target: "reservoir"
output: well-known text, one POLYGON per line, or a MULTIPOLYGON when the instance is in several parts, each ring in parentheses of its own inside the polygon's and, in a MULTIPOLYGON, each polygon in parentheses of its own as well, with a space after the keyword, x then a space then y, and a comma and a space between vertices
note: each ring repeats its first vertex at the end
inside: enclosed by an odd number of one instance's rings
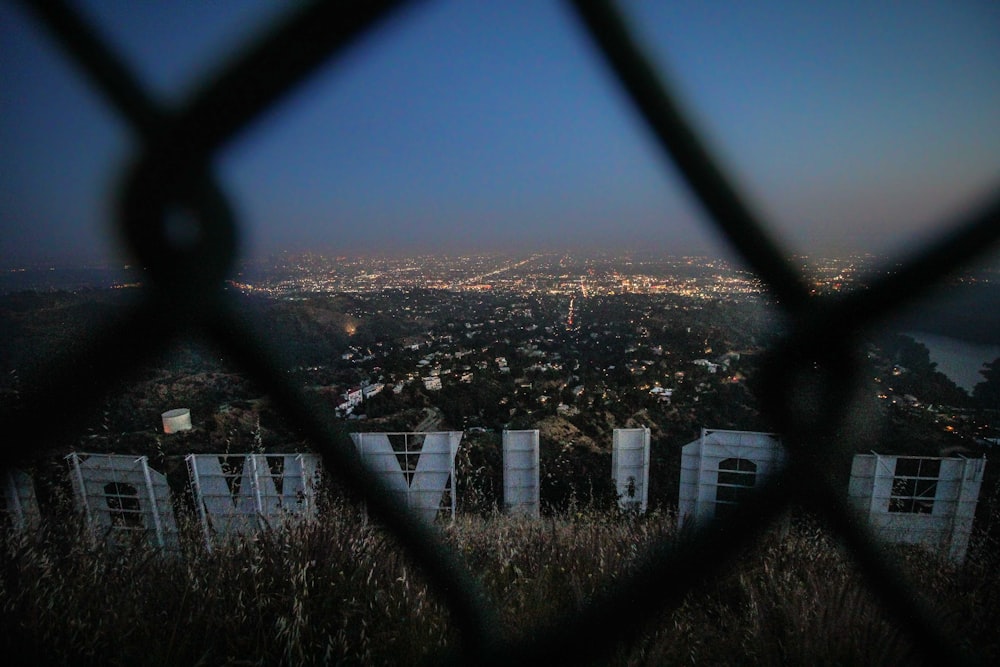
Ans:
POLYGON ((985 379, 979 372, 984 364, 1000 358, 1000 345, 994 345, 971 343, 955 338, 920 332, 906 332, 906 334, 928 347, 931 361, 937 364, 937 369, 953 381, 961 388, 971 392, 974 386, 985 379))

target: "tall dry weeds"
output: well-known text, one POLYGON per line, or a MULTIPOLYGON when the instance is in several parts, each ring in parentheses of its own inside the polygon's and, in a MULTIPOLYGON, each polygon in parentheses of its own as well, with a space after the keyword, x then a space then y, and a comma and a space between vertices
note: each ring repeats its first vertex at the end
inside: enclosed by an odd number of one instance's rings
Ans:
MULTIPOLYGON (((219 542, 208 552, 194 529, 182 527, 182 552, 164 555, 142 545, 112 553, 71 521, 47 522, 37 532, 6 535, 0 548, 0 649, 17 663, 166 665, 189 664, 426 664, 458 642, 448 613, 390 536, 365 520, 359 509, 339 500, 324 508, 322 519, 219 542)), ((789 531, 768 536, 760 545, 740 555, 733 570, 689 596, 680 607, 654 621, 636 644, 619 648, 614 665, 696 664, 911 664, 914 659, 907 641, 865 586, 862 577, 829 537, 808 521, 795 521, 789 531)), ((580 510, 539 520, 492 515, 461 516, 441 528, 447 541, 461 553, 497 607, 504 631, 514 635, 530 632, 534 624, 575 610, 626 572, 647 543, 674 532, 672 515, 653 513, 643 518, 580 510)), ((951 566, 916 550, 893 550, 894 557, 918 589, 934 601, 948 630, 985 659, 999 655, 1000 600, 995 551, 978 542, 964 567, 951 566)))

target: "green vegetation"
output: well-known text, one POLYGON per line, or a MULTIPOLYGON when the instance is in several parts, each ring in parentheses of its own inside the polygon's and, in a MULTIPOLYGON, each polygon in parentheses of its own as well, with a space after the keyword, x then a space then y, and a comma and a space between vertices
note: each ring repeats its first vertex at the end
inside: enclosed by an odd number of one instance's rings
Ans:
MULTIPOLYGON (((458 641, 447 612, 391 538, 347 503, 333 501, 318 522, 233 541, 207 554, 197 539, 186 539, 183 553, 169 558, 141 549, 111 554, 65 522, 51 522, 35 532, 7 536, 0 551, 0 650, 17 664, 173 665, 178 664, 431 664, 458 641)), ((712 584, 693 592, 678 609, 651 620, 637 644, 620 647, 608 660, 612 664, 913 664, 916 660, 907 639, 883 613, 855 567, 832 540, 807 519, 797 519, 788 531, 771 533, 753 550, 737 555, 735 567, 712 584)), ((612 512, 573 512, 537 521, 467 514, 442 527, 446 540, 462 555, 495 604, 505 633, 516 637, 537 623, 577 609, 604 586, 612 586, 648 542, 673 535, 674 518, 665 512, 628 520, 612 512)), ((933 603, 943 629, 989 664, 1000 658, 1000 582, 995 575, 996 547, 978 540, 962 568, 937 561, 923 551, 902 549, 890 553, 917 590, 933 603)))

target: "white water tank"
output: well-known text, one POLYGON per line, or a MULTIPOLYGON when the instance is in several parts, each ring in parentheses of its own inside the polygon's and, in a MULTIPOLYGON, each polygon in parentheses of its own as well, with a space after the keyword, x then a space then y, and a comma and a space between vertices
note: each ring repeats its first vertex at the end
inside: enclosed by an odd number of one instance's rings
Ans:
POLYGON ((192 429, 192 425, 189 408, 178 408, 165 411, 161 415, 164 433, 169 434, 192 429))

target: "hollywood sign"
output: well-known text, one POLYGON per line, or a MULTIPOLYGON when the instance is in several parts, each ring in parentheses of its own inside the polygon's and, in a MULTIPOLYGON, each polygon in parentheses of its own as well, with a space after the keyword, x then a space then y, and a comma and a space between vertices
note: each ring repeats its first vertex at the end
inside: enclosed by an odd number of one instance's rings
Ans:
MULTIPOLYGON (((959 563, 965 559, 986 462, 984 458, 891 456, 858 454, 854 456, 847 499, 859 517, 868 523, 878 538, 888 543, 921 545, 938 552, 959 563)), ((730 512, 749 493, 783 467, 786 454, 777 434, 703 429, 699 438, 683 447, 678 509, 678 525, 699 525, 730 512)))
POLYGON ((149 467, 147 457, 72 453, 67 458, 70 468, 70 478, 78 507, 93 527, 113 546, 128 546, 141 541, 165 549, 177 549, 178 535, 168 484, 165 476, 149 467))
MULTIPOLYGON (((316 498, 320 473, 319 456, 312 454, 257 454, 235 455, 192 454, 186 457, 189 486, 206 545, 211 549, 214 536, 233 536, 316 516, 316 498)), ((84 453, 72 453, 66 457, 76 507, 98 536, 113 548, 142 544, 170 551, 180 547, 171 491, 165 474, 152 468, 146 456, 84 453)), ((9 470, 0 478, 3 502, 0 513, 6 525, 16 529, 29 528, 38 522, 39 512, 31 477, 20 471, 9 470)))
POLYGON ((868 517, 874 530, 885 539, 892 542, 922 545, 945 554, 953 561, 960 562, 964 560, 970 537, 985 467, 985 459, 896 456, 874 454, 854 456, 848 495, 849 502, 858 514, 868 517))
POLYGON ((455 512, 455 495, 450 485, 455 476, 454 463, 463 432, 438 432, 434 433, 352 433, 351 437, 363 462, 384 484, 391 495, 423 521, 433 522, 441 509, 442 501, 447 490, 451 517, 455 512))
MULTIPOLYGON (((985 466, 985 459, 886 456, 856 455, 851 475, 849 502, 889 542, 920 544, 940 551, 955 561, 964 560, 985 466)), ((211 549, 214 538, 244 534, 297 521, 314 519, 322 463, 316 454, 192 454, 185 457, 189 486, 206 546, 211 549)), ((99 534, 112 546, 143 542, 162 549, 177 549, 178 536, 170 490, 165 475, 151 468, 145 456, 73 453, 67 457, 77 507, 99 534)), ((678 525, 701 525, 732 510, 745 496, 784 466, 785 453, 777 434, 703 429, 698 439, 682 447, 678 510, 678 525)), ((432 522, 442 515, 455 515, 456 456, 462 432, 404 433, 356 433, 350 435, 360 458, 416 520, 432 522)), ((509 430, 503 432, 503 507, 507 513, 532 517, 540 516, 539 430, 509 430)), ((647 508, 650 452, 649 429, 614 429, 611 472, 622 510, 644 512, 647 508)), ((30 476, 10 469, 1 478, 3 504, 0 513, 8 526, 19 529, 36 523, 39 513, 30 476)))
MULTIPOLYGON (((503 505, 506 513, 535 517, 540 516, 540 491, 539 430, 504 430, 502 437, 503 477, 503 505)), ((612 444, 612 467, 611 476, 615 483, 620 507, 625 511, 645 512, 648 504, 648 487, 650 452, 650 433, 648 428, 633 428, 629 429, 614 429, 612 444)))
POLYGON ((699 525, 733 510, 744 497, 784 465, 785 453, 778 435, 771 433, 702 429, 700 437, 682 448, 678 511, 679 525, 691 524, 699 525))
MULTIPOLYGON (((185 457, 190 492, 206 546, 211 549, 215 538, 243 535, 292 522, 316 518, 316 503, 321 473, 321 459, 315 454, 191 454, 185 457)), ((101 537, 114 547, 142 542, 168 550, 177 548, 178 542, 173 503, 165 474, 151 468, 146 456, 73 453, 67 457, 76 505, 101 537)), ((454 463, 462 432, 436 433, 377 433, 351 434, 360 458, 419 520, 432 522, 442 510, 442 501, 447 491, 451 505, 443 510, 454 516, 454 463)), ((24 525, 25 506, 37 509, 30 478, 20 472, 5 485, 5 506, 18 525, 24 525)))
POLYGON ((279 526, 290 521, 316 518, 316 495, 321 467, 319 457, 314 454, 261 454, 241 455, 189 454, 186 459, 195 506, 204 535, 206 544, 210 548, 213 534, 226 536, 247 534, 256 530, 279 526))

